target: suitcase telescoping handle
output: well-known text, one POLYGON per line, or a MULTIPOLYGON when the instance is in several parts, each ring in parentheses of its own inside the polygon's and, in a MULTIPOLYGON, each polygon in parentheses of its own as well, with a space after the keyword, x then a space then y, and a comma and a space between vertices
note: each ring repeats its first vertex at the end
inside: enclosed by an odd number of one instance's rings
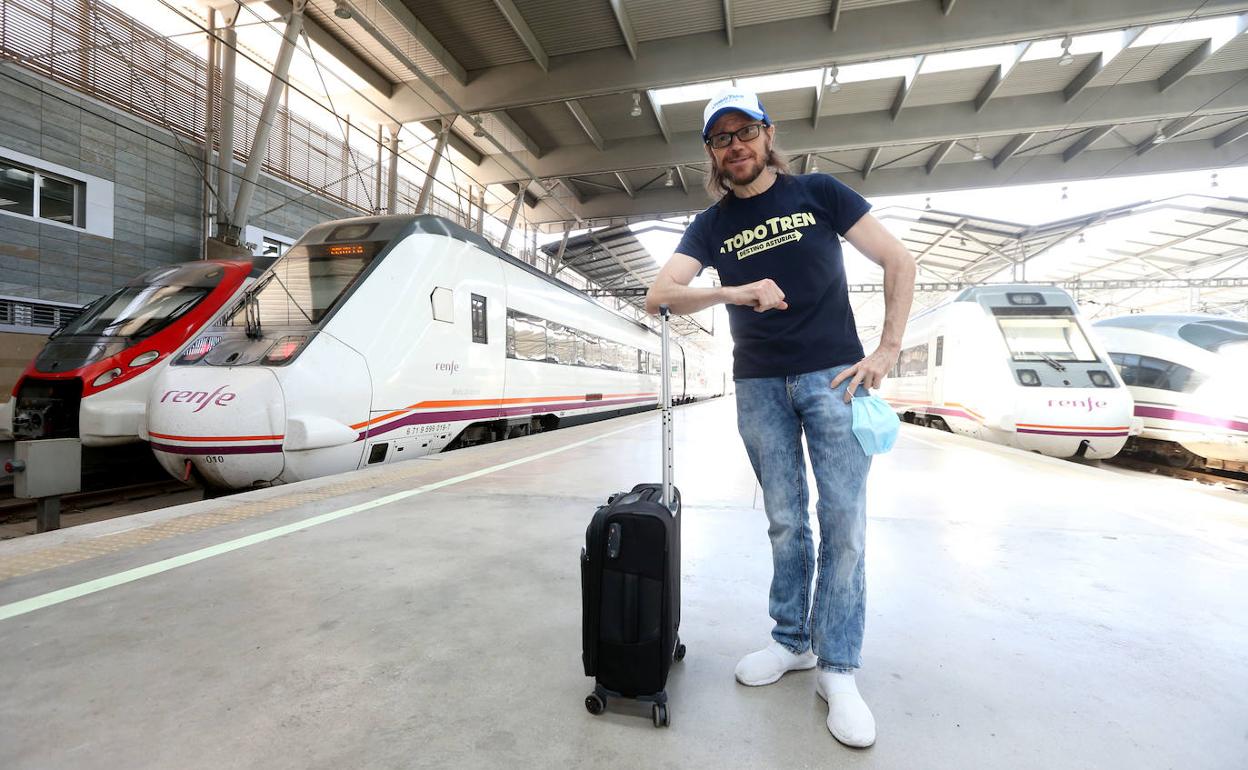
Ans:
POLYGON ((673 419, 671 389, 671 363, 669 337, 669 324, 670 308, 666 305, 660 305, 661 331, 661 363, 663 374, 661 379, 662 417, 662 501, 665 507, 672 511, 673 453, 673 419))

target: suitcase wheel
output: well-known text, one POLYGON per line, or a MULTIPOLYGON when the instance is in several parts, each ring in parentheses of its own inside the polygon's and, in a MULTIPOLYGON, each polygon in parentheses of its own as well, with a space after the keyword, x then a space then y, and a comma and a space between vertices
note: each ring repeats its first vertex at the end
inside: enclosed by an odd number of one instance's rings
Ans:
POLYGON ((590 714, 597 715, 602 714, 605 710, 606 705, 605 700, 596 693, 593 693, 585 698, 585 705, 587 710, 590 714))
POLYGON ((652 720, 656 728, 669 726, 670 723, 668 710, 666 704, 656 703, 652 707, 652 720))
POLYGON ((683 660, 686 654, 686 646, 682 643, 678 642, 675 648, 673 657, 674 661, 679 662, 683 660))

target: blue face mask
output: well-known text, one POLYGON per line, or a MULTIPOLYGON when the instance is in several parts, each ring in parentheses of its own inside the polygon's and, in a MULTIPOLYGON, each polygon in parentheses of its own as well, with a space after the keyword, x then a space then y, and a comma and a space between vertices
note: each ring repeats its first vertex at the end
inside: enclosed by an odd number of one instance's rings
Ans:
POLYGON ((898 437, 900 421, 894 411, 884 400, 872 395, 852 398, 852 431, 867 455, 881 454, 890 451, 898 437))

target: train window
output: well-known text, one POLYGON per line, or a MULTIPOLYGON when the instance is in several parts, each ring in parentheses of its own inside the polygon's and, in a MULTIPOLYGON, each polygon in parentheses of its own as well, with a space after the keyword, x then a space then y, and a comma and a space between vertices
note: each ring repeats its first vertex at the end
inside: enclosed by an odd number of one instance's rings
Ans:
POLYGON ((1204 381, 1204 377, 1188 367, 1172 362, 1152 357, 1110 352, 1110 358, 1120 371, 1124 384, 1130 386, 1145 387, 1184 393, 1194 392, 1204 381))
POLYGON ((900 352, 897 365, 894 370, 897 373, 893 376, 926 376, 928 369, 928 343, 923 343, 904 349, 900 352))
POLYGON ((1097 362, 1098 358, 1076 320, 1071 315, 1015 315, 996 314, 996 319, 1015 362, 1036 361, 1097 362))
POLYGON ((453 291, 445 287, 435 287, 430 296, 432 309, 432 316, 434 320, 450 323, 453 323, 454 318, 453 313, 453 291))
POLYGON ((1178 334, 1186 341, 1210 351, 1217 351, 1221 346, 1231 343, 1248 342, 1248 322, 1238 321, 1230 319, 1221 319, 1186 324, 1178 330, 1178 334))
POLYGON ((487 302, 484 296, 472 294, 471 301, 472 339, 474 343, 488 343, 487 320, 487 302))
POLYGON ((140 285, 125 287, 92 305, 59 333, 57 337, 85 336, 144 338, 162 329, 187 312, 208 295, 212 289, 207 287, 140 285))
POLYGON ((937 337, 935 356, 934 366, 942 366, 943 360, 943 335, 937 337))
POLYGON ((576 364, 576 352, 575 348, 576 338, 575 330, 565 326, 551 322, 547 327, 547 339, 548 351, 554 362, 564 364, 576 364))
POLYGON ((539 361, 545 361, 547 357, 546 322, 542 319, 526 315, 518 314, 515 319, 514 330, 514 341, 515 357, 520 360, 539 361))

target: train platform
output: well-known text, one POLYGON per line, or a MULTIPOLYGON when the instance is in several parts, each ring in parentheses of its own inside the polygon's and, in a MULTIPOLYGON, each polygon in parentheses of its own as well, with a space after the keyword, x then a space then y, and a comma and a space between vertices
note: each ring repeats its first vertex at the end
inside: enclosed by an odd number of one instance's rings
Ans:
POLYGON ((308 482, 171 508, 0 543, 0 768, 419 767, 1014 768, 1243 768, 1248 757, 1248 499, 1240 493, 1057 460, 906 425, 894 452, 876 459, 869 489, 867 634, 858 686, 878 719, 878 742, 866 751, 843 748, 827 731, 812 672, 795 673, 768 687, 745 688, 732 679, 736 661, 768 640, 767 590, 772 568, 762 503, 738 437, 731 398, 677 409, 676 479, 684 494, 682 638, 689 650, 669 679, 671 727, 654 729, 646 708, 627 709, 617 700, 597 718, 582 705, 593 684, 581 672, 579 554, 589 516, 608 493, 658 477, 659 417, 638 415, 308 482))

